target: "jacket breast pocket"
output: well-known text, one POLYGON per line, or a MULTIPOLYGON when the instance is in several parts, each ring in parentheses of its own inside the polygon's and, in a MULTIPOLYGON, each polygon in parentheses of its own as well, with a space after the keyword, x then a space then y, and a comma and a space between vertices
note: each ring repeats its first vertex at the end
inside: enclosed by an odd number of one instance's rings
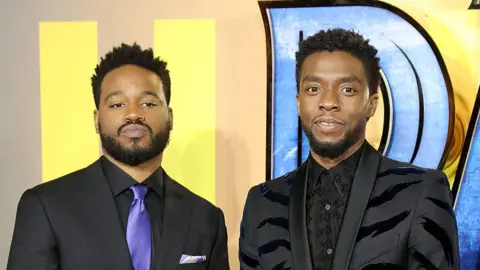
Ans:
POLYGON ((368 242, 358 246, 355 250, 352 257, 353 269, 358 269, 366 264, 379 257, 389 252, 398 247, 400 238, 399 234, 387 235, 378 236, 372 239, 368 242))
POLYGON ((200 262, 202 263, 196 263, 184 264, 180 264, 174 269, 179 270, 206 270, 207 268, 207 263, 205 262, 200 262))

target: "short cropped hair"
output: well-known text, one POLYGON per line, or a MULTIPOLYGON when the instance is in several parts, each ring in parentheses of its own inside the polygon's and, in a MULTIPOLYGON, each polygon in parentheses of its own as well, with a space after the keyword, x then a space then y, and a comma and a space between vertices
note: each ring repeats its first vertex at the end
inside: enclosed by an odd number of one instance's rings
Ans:
POLYGON ((151 48, 143 50, 137 43, 130 45, 123 43, 119 46, 114 48, 103 57, 101 58, 100 63, 96 66, 94 75, 92 76, 91 81, 96 108, 99 109, 101 85, 104 78, 108 73, 117 68, 127 65, 135 65, 150 70, 159 76, 161 80, 167 104, 170 104, 171 90, 171 82, 169 72, 167 68, 167 63, 159 58, 154 56, 153 50, 151 48))
POLYGON ((306 58, 314 53, 327 51, 330 52, 341 51, 346 52, 357 58, 363 63, 371 95, 377 93, 378 88, 380 81, 380 66, 376 48, 369 44, 369 40, 364 38, 362 35, 353 31, 339 28, 333 28, 335 29, 323 30, 307 38, 299 43, 299 49, 296 53, 296 73, 297 91, 299 90, 300 82, 300 74, 302 66, 306 58))

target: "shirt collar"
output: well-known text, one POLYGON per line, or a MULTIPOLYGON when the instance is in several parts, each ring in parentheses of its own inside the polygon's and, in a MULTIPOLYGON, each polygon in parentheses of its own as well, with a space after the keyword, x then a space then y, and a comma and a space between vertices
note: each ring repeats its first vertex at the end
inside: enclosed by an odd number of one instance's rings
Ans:
MULTIPOLYGON (((113 163, 103 156, 101 158, 101 165, 105 176, 110 186, 113 195, 116 196, 120 194, 131 186, 139 183, 113 163)), ((143 183, 160 196, 160 198, 163 198, 163 169, 160 167, 146 179, 143 183)))
POLYGON ((355 171, 361 156, 363 144, 359 149, 346 159, 334 167, 329 169, 327 169, 321 165, 310 155, 309 156, 310 167, 309 172, 310 175, 309 180, 315 186, 319 183, 319 179, 322 173, 328 173, 332 174, 334 180, 335 178, 340 177, 340 181, 334 181, 335 186, 342 196, 348 191, 353 180, 355 171))

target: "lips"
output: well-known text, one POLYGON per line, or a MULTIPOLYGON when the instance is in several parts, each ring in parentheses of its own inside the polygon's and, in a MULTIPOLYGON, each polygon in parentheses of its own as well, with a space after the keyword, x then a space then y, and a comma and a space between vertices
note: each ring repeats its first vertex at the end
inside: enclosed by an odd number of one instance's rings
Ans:
POLYGON ((122 128, 120 134, 123 136, 130 138, 140 138, 148 134, 148 132, 147 128, 141 125, 137 124, 131 124, 122 128))
POLYGON ((332 117, 327 117, 323 116, 325 117, 319 117, 314 120, 315 124, 319 123, 336 124, 343 125, 343 122, 332 117))
POLYGON ((335 131, 343 126, 344 124, 343 122, 334 118, 330 117, 320 117, 316 119, 315 119, 314 123, 316 127, 320 129, 321 132, 323 132, 327 133, 335 131))

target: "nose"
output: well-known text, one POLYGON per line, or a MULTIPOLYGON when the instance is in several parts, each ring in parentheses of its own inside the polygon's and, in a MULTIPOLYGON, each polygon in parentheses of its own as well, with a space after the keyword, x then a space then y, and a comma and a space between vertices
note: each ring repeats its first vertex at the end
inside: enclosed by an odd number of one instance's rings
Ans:
POLYGON ((336 91, 330 90, 325 90, 320 96, 319 106, 320 110, 330 111, 339 109, 339 105, 338 98, 336 91))
POLYGON ((145 117, 141 109, 140 109, 136 106, 129 106, 126 113, 125 117, 125 121, 128 122, 139 122, 137 121, 143 122, 145 121, 145 117))

